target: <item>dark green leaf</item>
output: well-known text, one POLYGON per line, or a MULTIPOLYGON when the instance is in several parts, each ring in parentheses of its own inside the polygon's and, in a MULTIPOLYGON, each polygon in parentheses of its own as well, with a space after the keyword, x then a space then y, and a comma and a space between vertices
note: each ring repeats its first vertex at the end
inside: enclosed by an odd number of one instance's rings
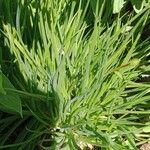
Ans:
POLYGON ((11 89, 15 89, 14 87, 5 75, 1 73, 0 75, 1 81, 2 84, 0 85, 4 88, 5 92, 4 94, 4 92, 2 93, 1 91, 0 96, 0 105, 3 106, 3 109, 6 110, 13 112, 17 112, 18 113, 22 116, 22 110, 21 101, 18 95, 18 94, 15 93, 11 91, 11 89))

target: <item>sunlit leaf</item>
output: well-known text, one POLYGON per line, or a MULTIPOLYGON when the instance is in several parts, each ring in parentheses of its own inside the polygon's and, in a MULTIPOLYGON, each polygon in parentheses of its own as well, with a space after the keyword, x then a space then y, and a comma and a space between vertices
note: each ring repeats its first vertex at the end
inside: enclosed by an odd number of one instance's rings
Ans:
POLYGON ((125 0, 114 0, 113 7, 113 11, 114 15, 115 13, 119 13, 123 7, 125 3, 125 0))

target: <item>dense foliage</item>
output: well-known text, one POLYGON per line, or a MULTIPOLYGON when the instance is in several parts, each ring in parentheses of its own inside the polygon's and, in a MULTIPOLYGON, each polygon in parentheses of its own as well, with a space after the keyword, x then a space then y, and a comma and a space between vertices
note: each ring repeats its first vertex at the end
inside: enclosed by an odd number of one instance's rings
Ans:
POLYGON ((0 149, 23 150, 47 150, 70 150, 87 148, 89 145, 104 150, 138 150, 141 145, 149 141, 150 125, 150 85, 146 82, 140 79, 141 75, 148 74, 150 70, 149 65, 150 45, 149 36, 150 10, 149 1, 140 1, 141 3, 131 0, 132 3, 124 0, 120 1, 95 0, 30 0, 26 1, 22 0, 15 1, 7 0, 0 0, 0 15, 1 19, 0 26, 1 30, 0 37, 1 41, 0 52, 1 71, 0 72, 0 149), (134 8, 129 11, 127 5, 134 8))

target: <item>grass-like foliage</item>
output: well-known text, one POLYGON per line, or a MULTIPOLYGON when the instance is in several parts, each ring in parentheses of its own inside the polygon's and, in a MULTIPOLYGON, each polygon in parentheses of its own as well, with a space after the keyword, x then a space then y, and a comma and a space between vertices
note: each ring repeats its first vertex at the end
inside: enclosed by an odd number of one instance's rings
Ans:
POLYGON ((117 16, 113 21, 104 24, 108 16, 104 17, 107 6, 107 2, 101 1, 95 4, 91 1, 51 0, 34 0, 26 2, 21 1, 11 8, 11 2, 2 6, 5 7, 9 17, 3 22, 3 33, 5 36, 5 44, 12 55, 12 61, 17 67, 11 75, 12 83, 17 88, 5 87, 6 93, 12 92, 20 96, 22 104, 19 114, 22 114, 22 118, 13 111, 11 115, 2 114, 0 117, 0 148, 3 149, 19 150, 30 149, 28 150, 40 149, 71 150, 78 149, 89 144, 100 148, 103 150, 121 150, 138 149, 138 145, 146 142, 150 136, 146 133, 150 132, 149 116, 150 111, 148 111, 150 96, 149 94, 150 88, 149 84, 139 83, 135 82, 143 70, 148 71, 148 67, 144 65, 145 58, 148 54, 150 46, 149 41, 142 41, 140 37, 149 17, 149 9, 147 6, 135 16, 127 14, 121 17, 117 16))

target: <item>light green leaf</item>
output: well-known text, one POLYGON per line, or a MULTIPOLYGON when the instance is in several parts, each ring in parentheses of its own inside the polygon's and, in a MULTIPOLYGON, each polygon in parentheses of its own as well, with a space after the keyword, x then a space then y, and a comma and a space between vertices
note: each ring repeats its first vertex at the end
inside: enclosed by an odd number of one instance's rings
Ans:
POLYGON ((144 0, 131 0, 131 2, 136 13, 138 13, 143 9, 144 5, 144 0))
POLYGON ((21 101, 18 95, 18 94, 15 93, 11 91, 11 89, 15 89, 14 87, 5 75, 1 73, 0 75, 2 82, 3 80, 2 85, 3 89, 4 87, 5 93, 2 93, 1 91, 0 96, 0 106, 2 106, 1 108, 3 107, 4 110, 7 110, 11 112, 16 112, 20 114, 22 117, 22 110, 21 101))
POLYGON ((121 79, 123 79, 123 78, 122 74, 118 71, 113 72, 121 79))
POLYGON ((114 0, 113 7, 113 13, 116 14, 114 13, 119 13, 123 7, 124 3, 125 5, 125 0, 114 0))
POLYGON ((150 126, 147 126, 143 128, 143 132, 146 133, 150 133, 150 126))

